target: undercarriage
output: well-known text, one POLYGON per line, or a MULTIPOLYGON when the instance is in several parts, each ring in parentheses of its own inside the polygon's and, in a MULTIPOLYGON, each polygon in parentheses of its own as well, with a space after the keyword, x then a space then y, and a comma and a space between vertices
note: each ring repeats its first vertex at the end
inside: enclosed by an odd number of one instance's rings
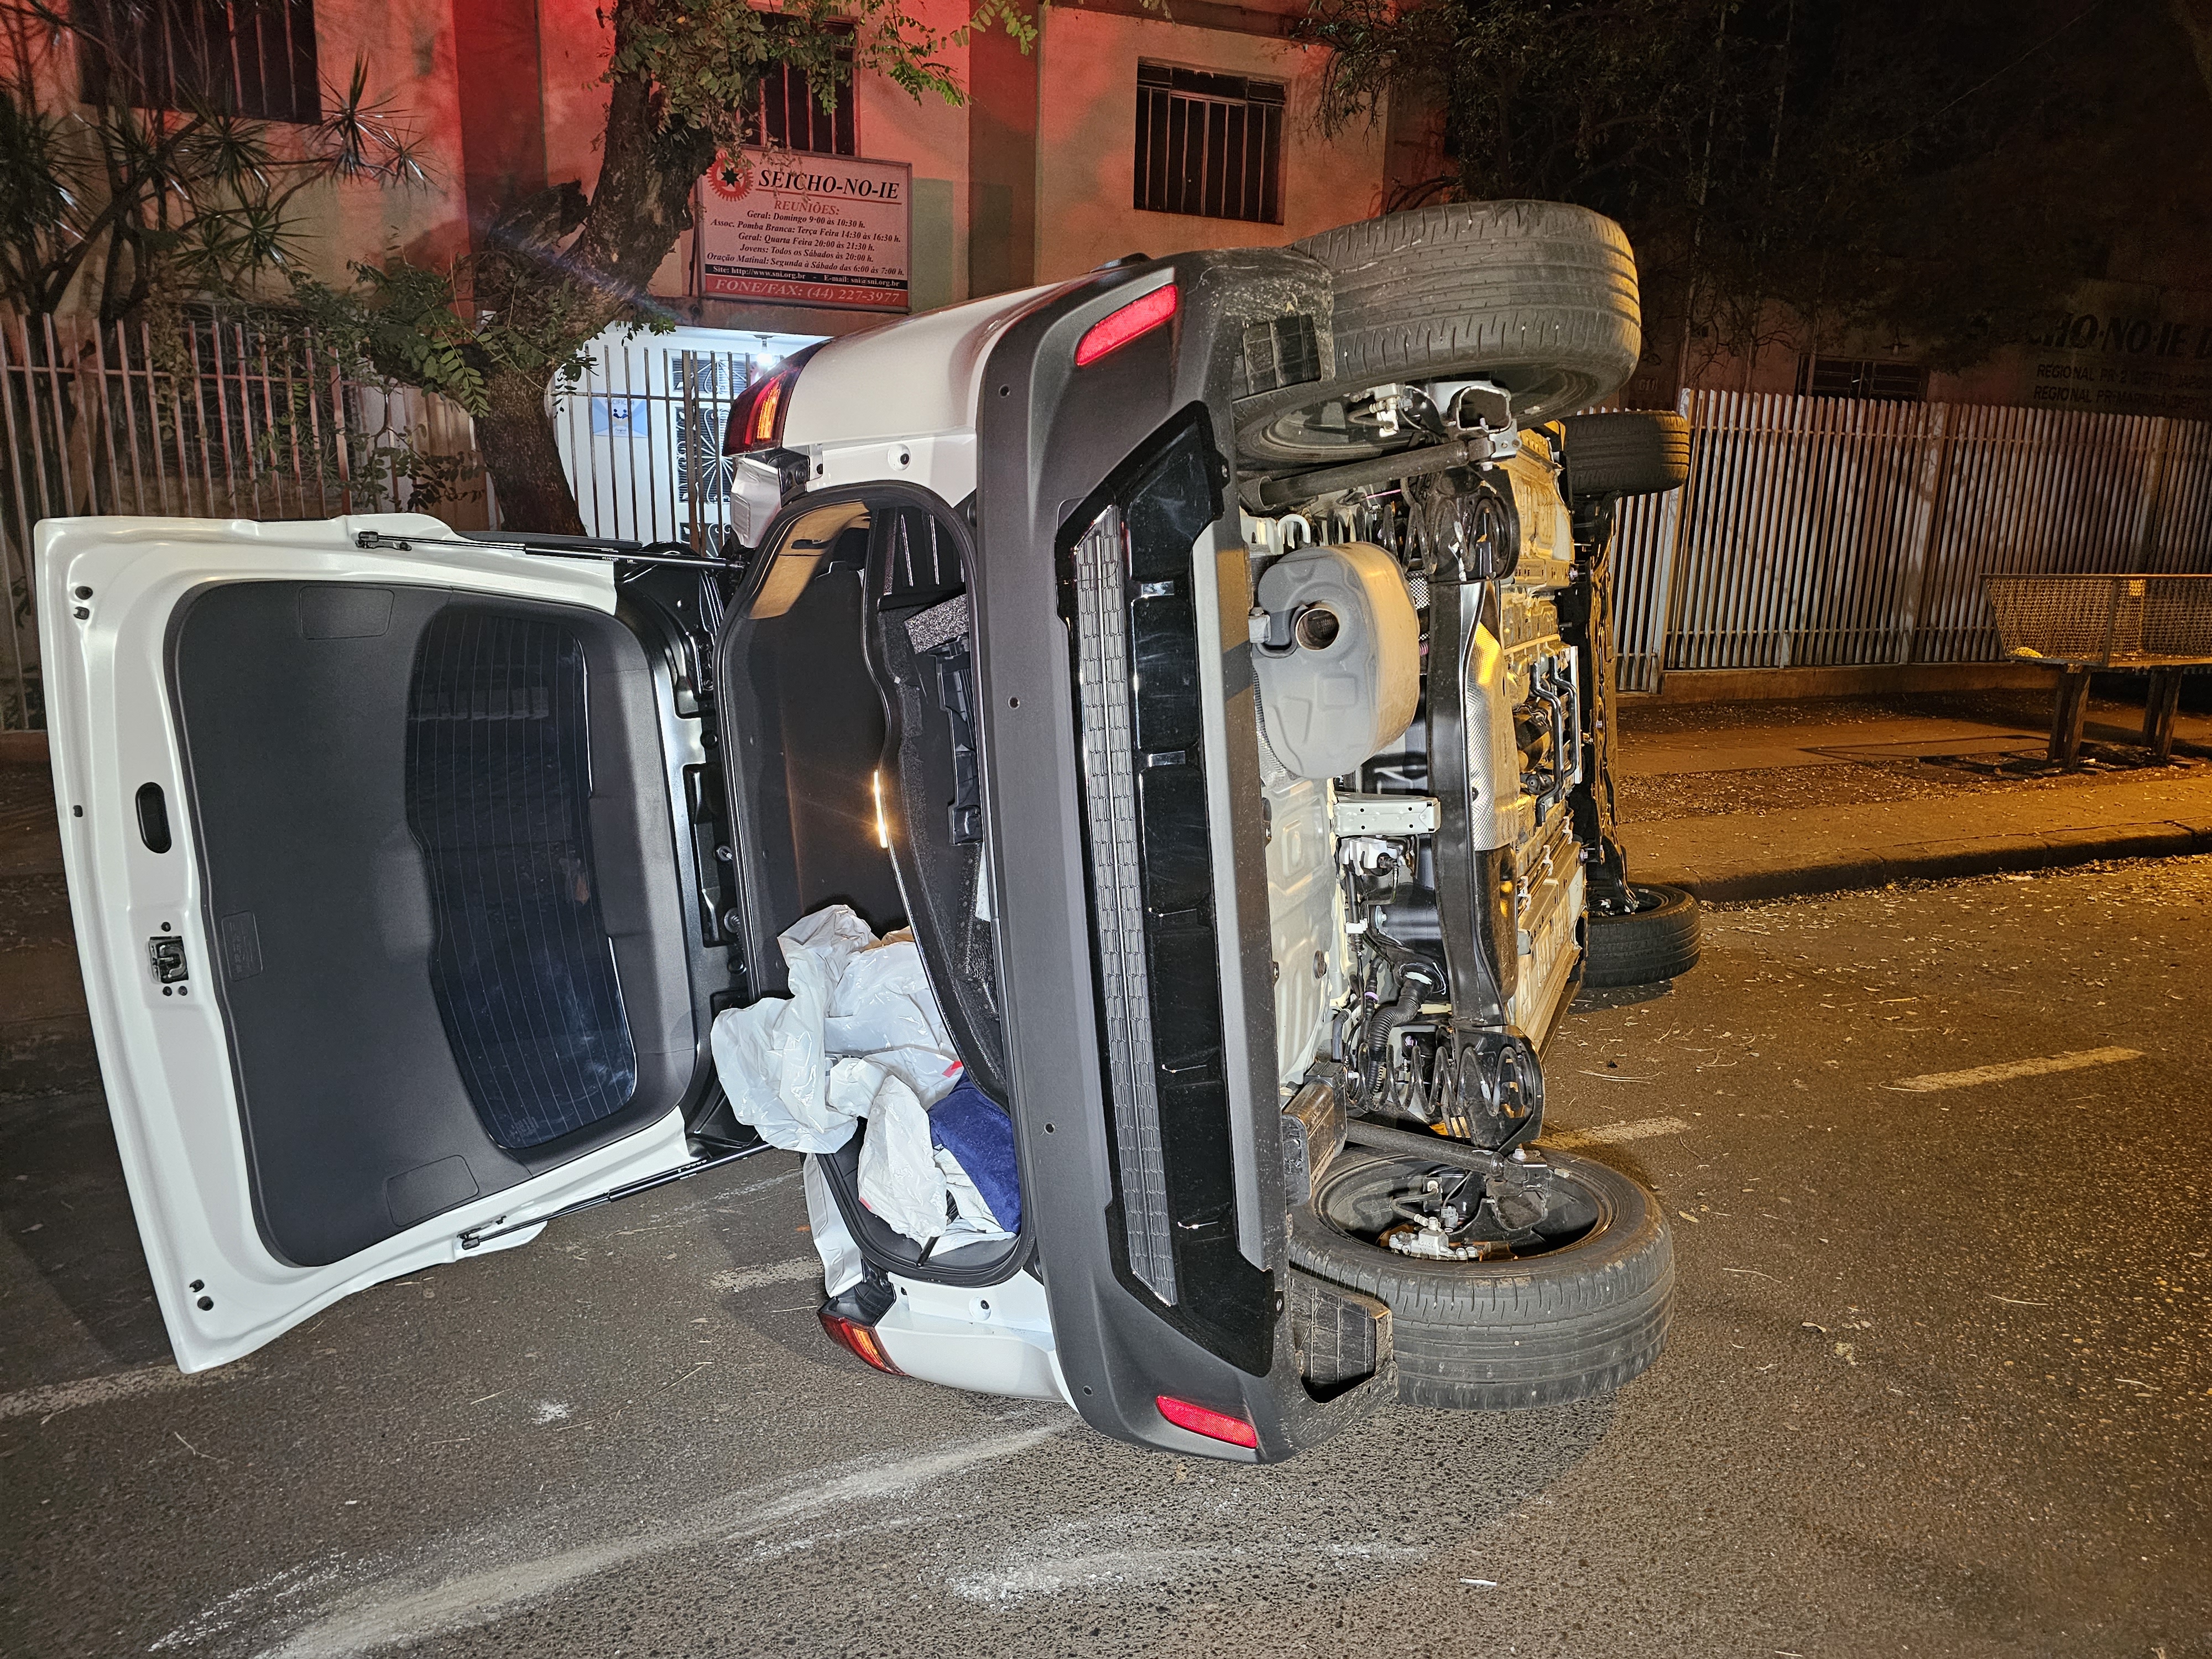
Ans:
MULTIPOLYGON (((1395 566, 1417 622, 1419 707, 1396 743, 1332 778, 1314 779, 1278 764, 1266 774, 1278 1027, 1286 1087, 1318 1056, 1339 1069, 1349 1112, 1419 1125, 1503 1152, 1534 1138, 1543 1096, 1537 1054, 1572 998, 1585 878, 1577 811, 1592 781, 1581 654, 1562 632, 1592 574, 1577 554, 1549 439, 1532 432, 1491 462, 1316 502, 1310 513, 1244 520, 1265 605, 1269 568, 1307 547, 1346 559, 1380 550, 1395 566)), ((1279 623, 1293 632, 1312 609, 1279 623)), ((1255 617, 1255 647, 1268 648, 1255 617)), ((1261 668, 1263 705, 1273 686, 1261 668)))

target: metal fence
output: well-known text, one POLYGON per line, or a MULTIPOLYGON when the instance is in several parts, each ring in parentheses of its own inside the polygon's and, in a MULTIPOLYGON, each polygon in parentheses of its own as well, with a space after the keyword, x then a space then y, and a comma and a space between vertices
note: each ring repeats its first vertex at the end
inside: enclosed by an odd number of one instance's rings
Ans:
POLYGON ((1628 504, 1619 544, 1620 685, 1626 690, 1656 690, 1666 670, 1784 668, 1994 660, 1998 637, 1980 588, 1984 574, 2212 571, 2212 423, 2083 412, 1689 391, 1679 406, 1692 425, 1691 479, 1683 491, 1628 504))
MULTIPOLYGON (((1995 659, 1999 647, 1979 579, 1993 573, 2212 572, 2212 422, 2034 410, 1686 391, 1680 407, 1692 424, 1692 477, 1685 490, 1624 504, 1617 556, 1620 686, 1655 691, 1667 670, 1936 663, 1995 659)), ((29 562, 31 527, 44 517, 110 513, 276 519, 425 507, 463 528, 497 525, 466 413, 440 399, 347 374, 314 339, 205 317, 168 336, 0 318, 0 569, 10 601, 10 625, 0 644, 0 729, 42 726, 29 562)), ((611 331, 592 344, 585 379, 553 401, 556 434, 585 525, 592 533, 715 546, 727 532, 727 476, 719 444, 731 401, 758 373, 808 342, 806 337, 680 328, 670 335, 611 331)))
POLYGON ((485 526, 489 508, 467 415, 442 400, 346 373, 313 337, 203 315, 168 330, 0 316, 0 576, 9 601, 9 624, 0 641, 0 730, 43 726, 31 567, 32 529, 42 518, 112 514, 255 519, 307 518, 408 507, 435 511, 460 527, 485 526))
POLYGON ((679 541, 702 550, 718 547, 728 532, 730 463, 720 453, 731 404, 754 380, 817 337, 684 327, 655 334, 617 325, 591 342, 583 379, 553 399, 556 439, 586 530, 596 535, 651 541, 679 541))

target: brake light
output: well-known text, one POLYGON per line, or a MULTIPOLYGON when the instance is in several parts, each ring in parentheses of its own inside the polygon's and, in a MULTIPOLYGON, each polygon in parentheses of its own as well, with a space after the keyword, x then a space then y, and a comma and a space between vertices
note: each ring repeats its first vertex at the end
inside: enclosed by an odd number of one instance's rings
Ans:
POLYGON ((1202 1436, 1255 1450, 1259 1439, 1255 1426, 1241 1419, 1168 1395, 1156 1396, 1156 1404, 1163 1417, 1176 1425, 1202 1436))
POLYGON ((786 375, 780 371, 750 386, 732 407, 722 447, 724 455, 734 455, 761 448, 775 447, 781 436, 785 414, 786 375))
POLYGON ((1178 288, 1172 283, 1154 289, 1109 314, 1085 331, 1078 343, 1073 359, 1078 368, 1090 364, 1168 322, 1176 315, 1179 303, 1178 288))
POLYGON ((721 449, 724 455, 735 455, 756 450, 780 447, 789 408, 791 393, 799 374, 818 346, 810 346, 789 357, 773 373, 756 381, 739 394, 731 409, 721 449))
POLYGON ((831 1339, 872 1367, 892 1376, 906 1375, 890 1358, 874 1328, 832 1313, 825 1308, 818 1311, 819 1321, 831 1339))

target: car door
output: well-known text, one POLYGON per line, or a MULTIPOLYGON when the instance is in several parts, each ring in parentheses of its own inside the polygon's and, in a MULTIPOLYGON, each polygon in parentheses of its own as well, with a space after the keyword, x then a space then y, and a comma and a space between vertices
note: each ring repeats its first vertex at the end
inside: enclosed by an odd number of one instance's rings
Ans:
POLYGON ((460 544, 433 519, 389 515, 306 523, 109 519, 48 521, 38 530, 36 574, 50 740, 72 912, 103 1079, 131 1200, 178 1364, 189 1372, 236 1359, 353 1291, 471 1252, 527 1242, 550 1212, 690 1163, 684 1110, 704 1086, 705 1019, 685 969, 701 927, 684 897, 681 732, 665 694, 665 671, 617 619, 617 581, 608 564, 460 544))

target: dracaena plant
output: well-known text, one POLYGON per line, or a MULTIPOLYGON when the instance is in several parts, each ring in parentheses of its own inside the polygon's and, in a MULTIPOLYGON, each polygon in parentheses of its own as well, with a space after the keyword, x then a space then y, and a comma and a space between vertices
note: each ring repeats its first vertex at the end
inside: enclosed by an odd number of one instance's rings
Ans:
POLYGON ((390 103, 371 94, 368 64, 357 61, 346 84, 321 88, 317 119, 278 123, 240 113, 216 92, 173 75, 149 86, 131 39, 155 29, 154 9, 139 0, 111 0, 64 8, 44 0, 0 0, 0 296, 22 313, 50 314, 70 307, 94 313, 104 325, 142 317, 150 305, 184 300, 258 298, 302 263, 297 215, 303 192, 338 181, 403 186, 424 178, 413 139, 390 103))

